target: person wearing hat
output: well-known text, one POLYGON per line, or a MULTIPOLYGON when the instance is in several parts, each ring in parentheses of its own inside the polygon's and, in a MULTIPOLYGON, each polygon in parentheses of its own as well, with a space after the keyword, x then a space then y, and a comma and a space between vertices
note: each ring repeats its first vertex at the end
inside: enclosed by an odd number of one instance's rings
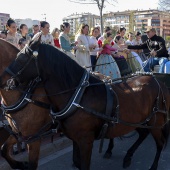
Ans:
POLYGON ((155 28, 154 28, 150 26, 150 28, 149 26, 145 32, 147 35, 148 39, 143 43, 139 45, 128 45, 127 48, 130 49, 149 49, 150 53, 150 57, 151 56, 147 61, 143 62, 143 68, 145 72, 149 72, 153 70, 155 65, 160 65, 159 73, 164 73, 164 68, 165 64, 168 60, 168 52, 165 45, 165 40, 160 36, 156 35, 156 31, 155 28))

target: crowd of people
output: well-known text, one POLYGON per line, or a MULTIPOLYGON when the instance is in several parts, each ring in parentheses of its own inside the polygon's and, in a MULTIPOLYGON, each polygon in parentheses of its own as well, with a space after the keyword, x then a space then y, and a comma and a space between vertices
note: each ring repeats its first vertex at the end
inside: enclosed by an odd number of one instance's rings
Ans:
POLYGON ((71 42, 69 35, 70 29, 70 25, 67 21, 61 24, 60 28, 55 28, 50 34, 50 25, 47 21, 43 21, 38 25, 33 25, 32 33, 28 34, 28 28, 26 24, 21 24, 18 30, 15 20, 9 19, 6 26, 7 31, 1 31, 0 37, 11 43, 15 46, 21 50, 33 39, 37 38, 41 33, 41 42, 52 45, 61 50, 74 60, 81 66, 85 68, 89 71, 96 71, 101 73, 113 79, 121 78, 123 76, 136 71, 143 71, 148 72, 153 71, 155 65, 160 65, 159 73, 170 73, 170 62, 168 59, 169 55, 167 49, 168 49, 170 54, 170 48, 166 48, 165 41, 164 39, 156 34, 156 30, 152 27, 150 27, 145 31, 146 35, 143 35, 139 32, 134 33, 130 32, 127 34, 127 38, 125 37, 126 33, 126 29, 124 27, 120 27, 117 32, 116 36, 113 36, 111 27, 106 27, 102 36, 100 33, 100 27, 94 27, 90 29, 88 24, 82 24, 76 34, 74 42, 71 42))

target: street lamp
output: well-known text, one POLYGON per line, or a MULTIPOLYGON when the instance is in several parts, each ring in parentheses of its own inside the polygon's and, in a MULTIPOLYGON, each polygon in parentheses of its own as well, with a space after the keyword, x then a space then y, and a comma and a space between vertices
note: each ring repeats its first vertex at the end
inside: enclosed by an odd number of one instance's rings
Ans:
POLYGON ((43 20, 47 21, 46 20, 46 14, 40 14, 43 16, 43 20))

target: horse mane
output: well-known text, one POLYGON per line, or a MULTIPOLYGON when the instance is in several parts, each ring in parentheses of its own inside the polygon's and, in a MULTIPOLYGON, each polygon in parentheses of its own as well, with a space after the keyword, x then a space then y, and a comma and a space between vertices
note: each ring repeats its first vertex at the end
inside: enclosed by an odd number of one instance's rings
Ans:
POLYGON ((83 68, 72 59, 59 49, 51 45, 45 44, 40 44, 39 49, 39 59, 42 59, 43 65, 43 69, 45 69, 48 74, 54 77, 56 77, 56 79, 61 80, 64 86, 66 86, 69 88, 78 83, 83 74, 85 70, 84 68, 83 68))

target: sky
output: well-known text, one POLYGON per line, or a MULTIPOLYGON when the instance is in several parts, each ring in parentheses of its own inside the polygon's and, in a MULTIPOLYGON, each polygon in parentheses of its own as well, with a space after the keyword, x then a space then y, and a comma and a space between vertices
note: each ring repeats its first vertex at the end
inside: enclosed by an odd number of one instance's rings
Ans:
MULTIPOLYGON (((49 22, 50 26, 50 31, 52 31, 55 27, 59 28, 59 27, 62 23, 62 18, 66 17, 74 13, 90 12, 90 13, 99 15, 99 11, 97 5, 88 5, 78 4, 71 2, 69 2, 69 0, 38 0, 0 0, 0 13, 6 13, 10 14, 11 18, 16 19, 24 19, 28 18, 40 20, 44 20, 45 15, 46 16, 46 20, 49 22)), ((118 2, 114 6, 107 3, 105 3, 105 7, 103 11, 104 12, 112 11, 113 12, 126 10, 147 9, 156 9, 158 6, 158 0, 117 0, 118 2)))

